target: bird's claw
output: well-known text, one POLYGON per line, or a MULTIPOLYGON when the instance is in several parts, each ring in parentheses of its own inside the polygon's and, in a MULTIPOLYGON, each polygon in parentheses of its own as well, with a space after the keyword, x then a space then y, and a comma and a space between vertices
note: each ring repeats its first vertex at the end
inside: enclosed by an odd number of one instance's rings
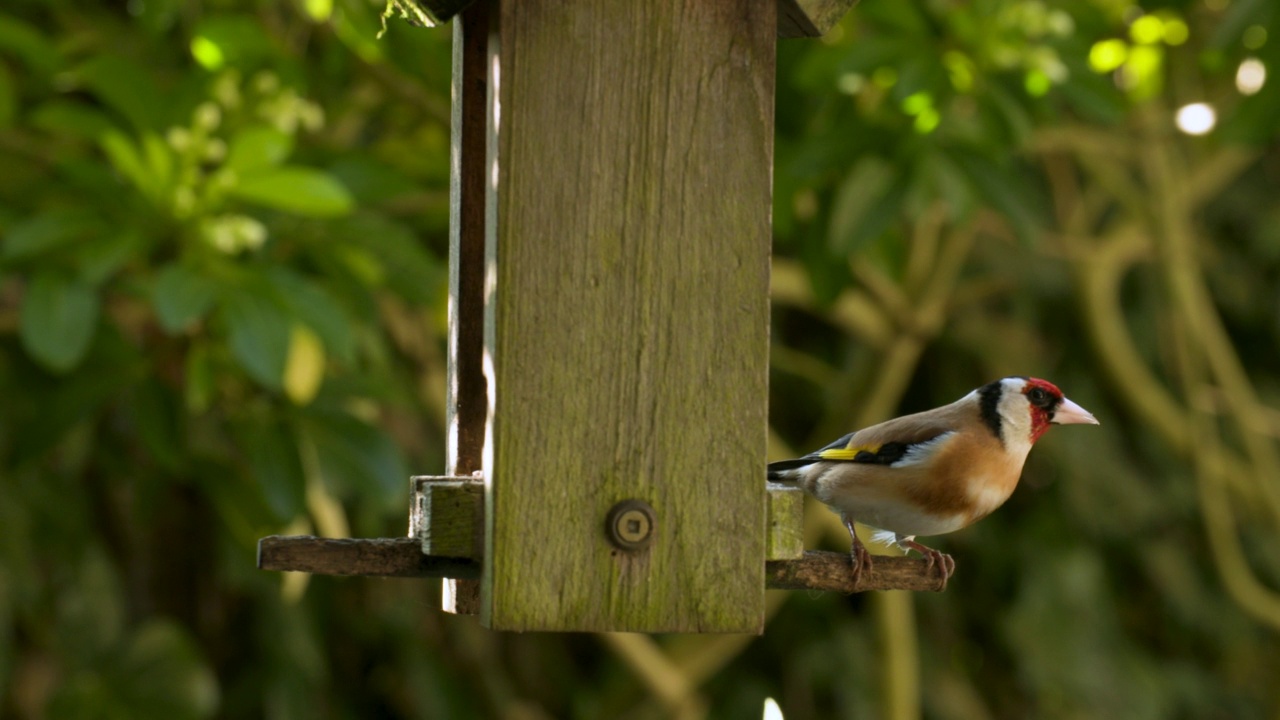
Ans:
POLYGON ((851 549, 851 559, 852 565, 851 576, 853 584, 856 587, 863 572, 871 570, 873 562, 871 553, 866 549, 864 545, 858 542, 851 549))
POLYGON ((851 577, 852 584, 855 589, 864 570, 869 571, 873 565, 872 556, 857 536, 852 518, 843 515, 842 520, 851 537, 851 549, 850 553, 852 562, 851 577))
POLYGON ((933 571, 936 567, 941 576, 941 585, 940 590, 945 590, 947 582, 955 570, 955 562, 951 556, 913 541, 903 543, 911 549, 918 551, 925 557, 928 571, 933 571))

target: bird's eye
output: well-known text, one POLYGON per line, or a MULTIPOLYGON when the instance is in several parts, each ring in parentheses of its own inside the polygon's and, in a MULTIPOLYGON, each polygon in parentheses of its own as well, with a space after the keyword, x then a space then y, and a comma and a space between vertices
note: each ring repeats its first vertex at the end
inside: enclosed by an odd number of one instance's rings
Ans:
POLYGON ((1049 402, 1049 397, 1047 392, 1041 388, 1033 388, 1028 395, 1030 400, 1033 405, 1042 406, 1049 402))

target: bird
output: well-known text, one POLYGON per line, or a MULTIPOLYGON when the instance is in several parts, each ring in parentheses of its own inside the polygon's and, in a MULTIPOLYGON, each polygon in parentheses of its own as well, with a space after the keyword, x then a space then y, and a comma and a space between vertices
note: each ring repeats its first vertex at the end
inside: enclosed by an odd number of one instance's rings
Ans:
POLYGON ((1066 397, 1055 384, 1039 378, 1011 375, 983 385, 950 404, 882 422, 850 433, 805 456, 768 464, 768 480, 795 484, 839 514, 851 537, 852 578, 855 585, 861 572, 872 565, 871 556, 853 529, 855 520, 873 529, 873 539, 923 554, 931 573, 937 567, 943 589, 955 568, 952 557, 916 542, 915 537, 939 535, 962 529, 993 512, 1009 498, 1017 484, 1030 449, 1053 424, 1100 424, 1094 415, 1066 397))

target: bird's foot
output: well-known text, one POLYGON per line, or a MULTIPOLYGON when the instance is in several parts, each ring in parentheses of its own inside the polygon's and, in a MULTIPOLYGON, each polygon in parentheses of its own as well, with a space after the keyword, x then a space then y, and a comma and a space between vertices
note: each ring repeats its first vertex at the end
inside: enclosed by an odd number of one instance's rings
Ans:
POLYGON ((842 521, 851 536, 851 578, 853 586, 856 590, 859 579, 864 570, 869 572, 873 563, 871 555, 857 536, 853 519, 846 515, 842 515, 842 521))
POLYGON ((912 540, 901 544, 920 553, 927 559, 927 567, 931 570, 937 569, 941 576, 942 585, 940 589, 945 590, 947 582, 955 570, 955 563, 952 557, 935 549, 930 548, 912 540))
POLYGON ((855 541, 850 551, 852 566, 851 575, 852 583, 856 587, 863 572, 870 572, 873 564, 872 555, 861 542, 855 541))

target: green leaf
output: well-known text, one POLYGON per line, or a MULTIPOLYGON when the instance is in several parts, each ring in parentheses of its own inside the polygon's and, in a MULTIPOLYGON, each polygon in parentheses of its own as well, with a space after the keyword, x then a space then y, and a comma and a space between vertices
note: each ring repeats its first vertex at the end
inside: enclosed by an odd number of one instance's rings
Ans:
POLYGON ((304 428, 309 440, 314 444, 324 477, 334 484, 339 492, 373 494, 383 500, 395 498, 402 492, 405 475, 404 465, 396 446, 384 432, 340 410, 321 408, 314 405, 307 412, 304 428))
POLYGON ((214 301, 218 288, 216 282, 183 265, 171 263, 157 275, 153 289, 152 301, 162 328, 170 334, 176 334, 184 331, 204 316, 214 301))
POLYGON ((160 91, 147 69, 128 59, 113 55, 98 55, 85 63, 77 70, 81 81, 90 92, 129 121, 137 130, 154 130, 164 127, 167 121, 168 108, 164 104, 168 96, 160 91))
MULTIPOLYGON (((355 261, 367 267, 356 275, 366 282, 384 276, 387 287, 414 303, 425 304, 441 296, 444 284, 447 280, 444 268, 424 249, 423 244, 405 225, 378 215, 360 214, 331 224, 330 230, 341 246, 354 247, 368 252, 355 261), (375 263, 371 263, 367 254, 371 254, 375 263)), ((336 256, 352 263, 351 255, 339 252, 336 256)), ((326 245, 325 252, 331 252, 326 245)))
POLYGON ((228 327, 230 347, 238 362, 252 378, 267 388, 277 389, 281 387, 287 356, 292 320, 280 301, 256 283, 252 283, 224 295, 222 303, 223 316, 228 327))
POLYGON ((324 379, 326 363, 324 346, 317 334, 304 324, 299 323, 294 325, 291 335, 283 382, 283 388, 287 397, 298 405, 307 405, 314 399, 324 379))
POLYGON ((95 141, 106 132, 114 127, 110 119, 104 112, 83 102, 57 99, 46 102, 36 107, 28 116, 28 120, 32 127, 53 134, 84 140, 95 141))
POLYGON ((272 127, 256 126, 239 131, 231 141, 229 154, 225 167, 242 174, 257 170, 279 166, 287 159, 293 148, 293 137, 272 127))
POLYGON ((157 191, 164 191, 173 183, 175 158, 167 143, 156 134, 151 132, 145 132, 142 137, 142 146, 147 165, 156 183, 157 191))
POLYGON ((369 10, 369 5, 365 3, 346 2, 341 12, 336 13, 332 22, 333 31, 340 41, 365 62, 371 64, 382 63, 385 59, 384 43, 377 42, 379 27, 374 15, 369 10))
POLYGON ((269 279, 292 314, 302 321, 317 333, 331 353, 344 361, 350 361, 354 359, 355 342, 349 315, 331 294, 318 284, 284 267, 274 267, 268 273, 269 279))
POLYGON ((973 188, 1009 220, 1020 240, 1028 244, 1032 243, 1040 230, 1040 219, 1046 205, 1032 183, 1026 181, 1024 175, 1016 164, 1008 163, 1000 164, 980 151, 958 150, 950 154, 956 164, 969 179, 973 188))
POLYGON ((248 461, 253 481, 260 489, 267 504, 278 522, 286 522, 302 513, 305 508, 305 477, 296 442, 290 429, 274 418, 255 416, 237 428, 237 437, 248 461))
POLYGON ((333 11, 333 4, 334 0, 304 0, 303 4, 308 16, 314 21, 319 23, 326 22, 330 19, 333 11))
POLYGON ((827 241, 832 250, 847 254, 857 252, 866 242, 882 234, 897 213, 905 194, 906 184, 900 173, 884 159, 870 155, 858 163, 836 192, 827 241))
POLYGON ((160 199, 161 186, 159 178, 155 176, 144 159, 137 145, 125 134, 113 129, 104 133, 99 140, 100 145, 114 168, 140 191, 154 202, 160 199))
POLYGON ((267 35, 259 19, 246 15, 210 14, 199 24, 190 44, 191 53, 198 63, 207 70, 216 70, 227 65, 244 68, 257 65, 273 53, 272 41, 267 35))
POLYGON ((360 155, 349 155, 343 157, 329 167, 330 173, 344 185, 358 202, 371 204, 399 197, 422 190, 419 186, 392 166, 379 162, 371 157, 360 155))
POLYGON ((288 212, 317 217, 337 217, 349 213, 353 206, 353 200, 345 188, 331 176, 322 171, 298 166, 288 166, 244 176, 230 190, 231 195, 252 203, 288 212))
POLYGON ((35 27, 10 16, 0 14, 0 50, 8 50, 22 59, 28 68, 46 77, 54 74, 61 66, 61 58, 55 45, 35 27))
POLYGON ((93 285, 98 286, 119 270, 130 261, 141 254, 144 243, 142 236, 135 228, 126 228, 106 237, 94 238, 79 248, 76 257, 76 264, 81 278, 93 285))
POLYGON ((26 351, 38 362, 51 371, 62 373, 74 368, 84 356, 94 332, 99 311, 99 300, 95 292, 86 284, 49 272, 45 272, 36 276, 27 288, 21 311, 21 340, 26 351))
POLYGON ((48 211, 17 225, 4 235, 3 250, 0 257, 8 261, 24 259, 61 248, 85 236, 102 222, 91 213, 83 210, 62 209, 48 211))

